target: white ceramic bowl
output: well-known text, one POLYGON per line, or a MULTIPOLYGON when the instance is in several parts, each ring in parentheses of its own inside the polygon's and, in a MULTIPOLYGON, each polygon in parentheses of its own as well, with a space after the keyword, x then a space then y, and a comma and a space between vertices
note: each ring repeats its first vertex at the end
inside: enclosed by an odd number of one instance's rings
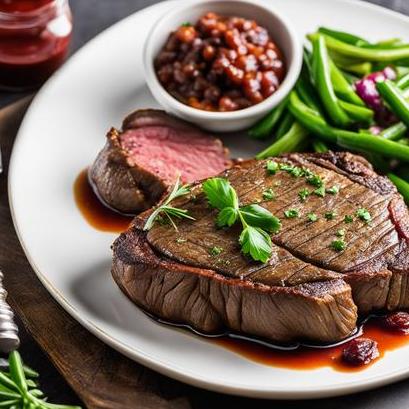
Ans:
POLYGON ((218 132, 226 132, 242 130, 249 127, 265 115, 285 98, 293 87, 298 77, 302 63, 302 46, 295 31, 289 22, 280 14, 274 10, 274 1, 267 6, 254 1, 234 0, 211 0, 203 1, 181 0, 178 5, 159 19, 153 27, 148 36, 144 51, 144 65, 146 81, 153 95, 164 109, 205 129, 218 132), (167 40, 169 34, 184 22, 188 21, 194 23, 204 14, 210 11, 229 16, 238 16, 256 20, 258 24, 267 28, 271 37, 277 44, 284 54, 287 72, 285 78, 277 91, 262 102, 245 109, 229 112, 209 112, 191 107, 180 102, 168 93, 159 82, 154 69, 154 60, 167 40))

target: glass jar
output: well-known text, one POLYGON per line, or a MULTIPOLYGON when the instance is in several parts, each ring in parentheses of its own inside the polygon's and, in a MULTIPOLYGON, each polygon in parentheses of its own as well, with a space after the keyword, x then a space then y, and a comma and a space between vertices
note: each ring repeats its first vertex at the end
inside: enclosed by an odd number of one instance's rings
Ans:
POLYGON ((4 90, 25 90, 40 86, 63 62, 67 55, 72 32, 72 18, 68 0, 0 0, 0 88, 4 90))

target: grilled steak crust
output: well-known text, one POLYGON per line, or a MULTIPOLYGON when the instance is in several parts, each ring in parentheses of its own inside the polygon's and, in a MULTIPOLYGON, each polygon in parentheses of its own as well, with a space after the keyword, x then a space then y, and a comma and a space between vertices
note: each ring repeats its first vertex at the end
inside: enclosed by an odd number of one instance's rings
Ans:
POLYGON ((161 197, 168 187, 172 185, 179 172, 183 182, 188 183, 217 174, 229 166, 230 162, 227 158, 228 152, 223 146, 220 140, 198 130, 191 125, 167 114, 163 110, 138 110, 124 119, 121 132, 113 128, 108 132, 105 147, 98 155, 89 172, 89 179, 96 193, 104 203, 115 210, 129 214, 136 214, 153 206, 161 197), (187 160, 193 155, 197 160, 187 160))
POLYGON ((238 245, 239 226, 227 229, 216 229, 214 223, 217 212, 209 208, 200 183, 194 184, 191 195, 179 199, 175 205, 189 210, 195 221, 178 221, 178 232, 169 226, 157 224, 147 233, 143 231, 143 225, 150 212, 146 212, 136 219, 132 227, 118 238, 113 247, 114 253, 112 273, 115 280, 128 297, 144 309, 164 319, 190 325, 199 331, 212 333, 228 329, 282 343, 298 340, 321 342, 336 342, 348 336, 356 326, 358 313, 363 314, 379 310, 395 310, 409 307, 409 253, 408 249, 409 229, 409 217, 407 207, 391 182, 385 177, 377 175, 365 159, 348 153, 330 153, 323 154, 288 154, 274 160, 309 169, 322 178, 327 188, 338 185, 340 193, 321 196, 311 194, 303 203, 297 193, 304 188, 315 189, 302 177, 295 177, 285 171, 280 171, 275 175, 268 175, 265 169, 265 161, 246 161, 224 172, 238 194, 240 203, 244 205, 261 201, 262 205, 282 220, 282 231, 272 236, 273 252, 270 261, 265 264, 256 263, 243 256, 238 245), (345 231, 346 249, 340 253, 330 247, 340 228, 345 231), (356 216, 356 210, 364 208, 370 212, 372 220, 369 224, 356 216), (285 210, 297 208, 301 214, 300 218, 286 219, 283 214, 285 210), (276 194, 275 200, 265 201, 262 194, 267 188, 273 188, 276 194), (209 256, 209 249, 215 246, 224 248, 219 256, 209 256), (310 211, 318 214, 318 221, 311 223, 305 218, 310 211), (344 215, 354 215, 353 223, 344 223, 344 215), (328 221, 324 216, 327 211, 334 211, 335 217, 328 221))

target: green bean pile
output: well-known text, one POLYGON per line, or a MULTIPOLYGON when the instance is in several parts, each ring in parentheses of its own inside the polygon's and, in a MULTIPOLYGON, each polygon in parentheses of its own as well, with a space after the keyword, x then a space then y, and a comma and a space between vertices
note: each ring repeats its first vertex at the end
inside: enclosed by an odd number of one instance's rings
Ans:
POLYGON ((264 118, 249 130, 249 135, 256 139, 274 138, 273 143, 257 155, 258 160, 288 152, 311 150, 322 153, 330 150, 350 150, 364 155, 373 165, 377 171, 388 176, 409 204, 409 142, 408 134, 409 122, 409 44, 403 44, 398 38, 373 43, 352 34, 321 27, 318 31, 307 36, 310 47, 304 49, 304 58, 301 74, 289 96, 264 118), (392 124, 385 128, 379 128, 376 114, 371 106, 363 101, 356 91, 355 83, 366 75, 380 71, 390 66, 396 74, 396 80, 385 79, 374 83, 382 103, 395 119, 392 124), (378 135, 373 132, 373 127, 378 127, 378 135))

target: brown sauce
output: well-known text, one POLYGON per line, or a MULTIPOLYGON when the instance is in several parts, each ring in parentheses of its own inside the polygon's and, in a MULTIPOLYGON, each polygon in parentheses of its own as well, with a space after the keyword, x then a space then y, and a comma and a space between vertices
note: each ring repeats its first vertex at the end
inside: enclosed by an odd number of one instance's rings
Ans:
POLYGON ((91 226, 98 230, 106 232, 122 232, 128 228, 133 218, 134 217, 122 215, 108 208, 102 203, 94 192, 88 180, 88 169, 84 169, 77 177, 74 183, 74 197, 78 208, 85 219, 91 226))
MULTIPOLYGON (((279 350, 271 348, 248 341, 235 339, 227 337, 214 338, 214 343, 241 355, 246 358, 261 364, 297 370, 304 370, 315 369, 323 367, 331 367, 337 371, 348 372, 361 371, 371 365, 354 366, 346 364, 341 358, 342 352, 347 344, 326 348, 321 348, 301 347, 296 350, 288 351, 279 350)), ((409 344, 409 335, 391 331, 383 327, 379 319, 373 318, 363 325, 363 337, 369 338, 377 342, 380 355, 373 363, 383 357, 385 353, 396 349, 405 345, 409 344)))

